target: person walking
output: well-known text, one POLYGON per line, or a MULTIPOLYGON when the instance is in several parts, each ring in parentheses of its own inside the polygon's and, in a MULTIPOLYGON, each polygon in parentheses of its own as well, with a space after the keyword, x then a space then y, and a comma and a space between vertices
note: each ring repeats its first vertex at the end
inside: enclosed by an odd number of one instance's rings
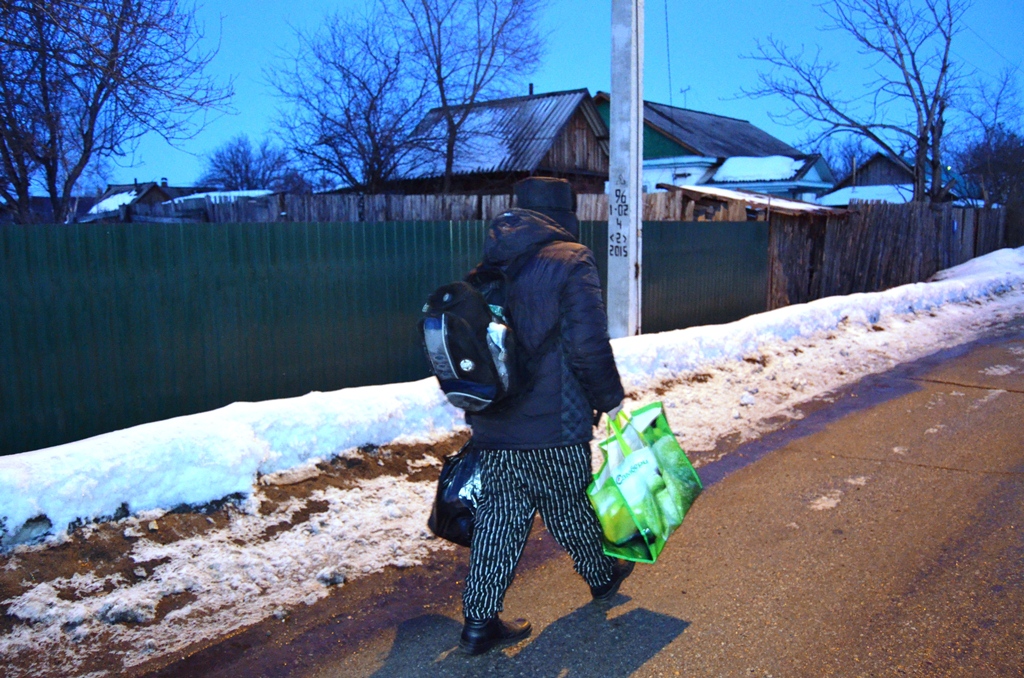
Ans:
POLYGON ((506 305, 519 346, 531 356, 535 374, 531 388, 499 412, 467 414, 473 445, 480 451, 481 493, 475 517, 469 570, 463 595, 464 625, 460 639, 461 650, 473 655, 526 638, 532 629, 527 621, 504 622, 498 615, 538 510, 554 539, 572 556, 575 569, 588 584, 594 600, 610 601, 633 568, 633 563, 610 558, 603 553, 600 525, 584 491, 592 480, 590 443, 596 414, 618 412, 625 397, 610 345, 601 288, 593 253, 577 240, 576 234, 539 212, 515 208, 497 217, 488 228, 482 265, 515 271, 509 283, 506 305))

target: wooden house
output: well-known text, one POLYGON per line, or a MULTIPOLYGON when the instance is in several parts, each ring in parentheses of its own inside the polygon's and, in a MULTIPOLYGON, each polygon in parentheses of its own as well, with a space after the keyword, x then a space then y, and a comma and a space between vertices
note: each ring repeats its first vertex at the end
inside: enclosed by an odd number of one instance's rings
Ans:
MULTIPOLYGON (((578 193, 603 192, 608 175, 608 130, 587 89, 581 89, 494 100, 457 108, 455 112, 467 115, 455 151, 451 192, 469 194, 510 194, 516 182, 529 176, 546 176, 568 179, 578 193)), ((445 120, 440 108, 429 111, 414 133, 434 151, 422 155, 400 172, 400 177, 388 187, 393 191, 408 194, 430 194, 440 192, 443 185, 445 161, 443 154, 445 120)))
MULTIPOLYGON (((820 197, 819 202, 824 205, 842 207, 859 202, 900 204, 912 202, 914 192, 914 166, 906 160, 880 152, 876 153, 835 186, 834 190, 820 197)), ((974 205, 980 196, 964 179, 947 168, 943 173, 943 183, 949 185, 948 200, 960 205, 974 205)), ((930 171, 925 183, 930 183, 930 171)))
POLYGON ((165 178, 159 182, 147 182, 128 184, 109 184, 105 192, 99 197, 86 214, 78 218, 78 221, 94 221, 121 220, 126 209, 130 211, 133 206, 140 205, 151 207, 180 197, 213 190, 205 187, 181 187, 169 186, 165 178))

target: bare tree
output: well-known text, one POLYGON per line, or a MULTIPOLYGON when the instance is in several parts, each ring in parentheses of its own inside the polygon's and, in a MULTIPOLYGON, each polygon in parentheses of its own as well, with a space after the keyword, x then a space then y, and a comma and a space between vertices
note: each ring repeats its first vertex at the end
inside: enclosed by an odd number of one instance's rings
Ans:
POLYGON ((978 187, 986 204, 1016 202, 1024 201, 1024 137, 1021 132, 1024 119, 1014 69, 1005 69, 996 81, 979 80, 975 82, 965 107, 968 115, 969 124, 960 147, 954 154, 956 164, 960 172, 978 187))
POLYGON ((506 94, 518 85, 521 77, 535 70, 541 58, 546 40, 537 27, 538 16, 543 4, 541 0, 386 0, 390 14, 402 29, 405 40, 412 46, 421 77, 431 85, 433 96, 444 118, 444 192, 450 192, 455 153, 471 105, 485 99, 506 94))
POLYGON ((43 8, 29 3, 10 2, 0 5, 0 48, 3 56, 0 60, 0 209, 11 214, 17 222, 27 223, 31 222, 30 191, 32 180, 40 170, 41 140, 45 139, 45 99, 52 98, 50 47, 56 37, 51 22, 46 21, 43 8))
POLYGON ((241 190, 264 189, 293 192, 303 192, 308 186, 301 174, 292 166, 287 152, 274 146, 266 138, 255 149, 246 134, 236 137, 214 150, 206 160, 206 169, 199 180, 202 185, 215 186, 223 190, 241 190))
POLYGON ((800 124, 811 124, 821 129, 821 137, 846 132, 867 138, 900 163, 908 151, 914 160, 907 165, 914 175, 914 200, 940 201, 947 195, 949 187, 943 183, 944 134, 950 107, 955 101, 962 74, 950 48, 962 27, 962 19, 970 0, 829 0, 820 6, 831 22, 826 28, 852 35, 861 53, 874 59, 873 77, 860 95, 846 93, 830 85, 830 76, 839 68, 837 63, 823 59, 820 49, 808 59, 802 50, 793 50, 771 36, 758 44, 754 58, 767 64, 769 69, 759 73, 759 87, 744 92, 753 96, 778 96, 788 102, 790 108, 779 119, 800 124))
POLYGON ((8 0, 0 6, 0 46, 4 55, 0 63, 0 154, 5 182, 0 185, 0 208, 13 213, 17 221, 29 221, 28 196, 32 185, 41 185, 49 196, 56 219, 66 215, 72 192, 93 159, 123 155, 142 135, 154 131, 171 142, 189 138, 206 123, 195 114, 224 106, 231 95, 231 85, 220 86, 204 73, 215 52, 201 49, 203 33, 196 21, 196 6, 166 0, 8 0))
POLYGON ((298 32, 299 48, 267 72, 267 77, 284 101, 277 124, 286 143, 296 154, 304 169, 317 175, 335 178, 334 184, 369 193, 379 193, 395 175, 398 168, 408 162, 415 147, 411 134, 423 113, 424 84, 413 77, 405 48, 385 17, 376 10, 367 15, 329 15, 316 32, 298 32))
POLYGON ((1024 135, 1019 131, 1000 125, 989 130, 985 136, 973 142, 960 152, 959 163, 965 176, 978 185, 986 205, 1016 203, 1024 202, 1024 135))
POLYGON ((837 135, 828 136, 814 135, 807 141, 797 144, 798 148, 808 149, 809 152, 821 155, 832 170, 837 182, 845 181, 879 149, 863 136, 849 134, 837 135))

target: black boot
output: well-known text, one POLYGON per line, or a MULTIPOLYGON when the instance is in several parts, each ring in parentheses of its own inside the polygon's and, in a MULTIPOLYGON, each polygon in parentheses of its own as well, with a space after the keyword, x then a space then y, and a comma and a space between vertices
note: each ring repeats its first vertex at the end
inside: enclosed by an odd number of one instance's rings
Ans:
POLYGON ((466 618, 459 645, 463 652, 470 655, 476 655, 481 654, 497 646, 511 645, 529 636, 531 631, 530 623, 521 619, 511 623, 504 623, 497 615, 489 619, 481 620, 466 618))
POLYGON ((635 566, 635 562, 623 560, 617 560, 612 567, 612 578, 610 582, 602 586, 596 587, 591 587, 591 592, 595 601, 606 602, 610 600, 614 597, 623 581, 631 574, 635 566))

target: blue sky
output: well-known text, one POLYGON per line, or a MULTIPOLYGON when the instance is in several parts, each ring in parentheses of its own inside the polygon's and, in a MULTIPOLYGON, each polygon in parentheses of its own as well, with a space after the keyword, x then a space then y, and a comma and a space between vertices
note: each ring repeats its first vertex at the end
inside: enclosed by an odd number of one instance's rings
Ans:
MULTIPOLYGON (((741 57, 752 53, 755 41, 771 34, 792 46, 821 47, 825 54, 843 65, 843 79, 836 82, 852 90, 868 80, 869 63, 857 54, 852 42, 841 34, 819 30, 826 20, 814 3, 747 0, 720 2, 667 0, 650 0, 646 0, 645 99, 670 103, 669 71, 672 83, 671 102, 678 106, 746 119, 792 145, 801 141, 805 131, 771 122, 767 112, 781 109, 780 101, 742 98, 740 88, 755 86, 758 63, 741 57), (669 40, 666 47, 666 12, 669 40)), ((262 73, 278 52, 294 47, 294 28, 313 29, 328 11, 360 6, 365 0, 207 0, 198 11, 212 45, 219 40, 219 52, 211 66, 213 74, 224 79, 235 77, 234 109, 238 112, 217 118, 195 138, 171 148, 155 134, 143 139, 134 153, 109 166, 111 182, 147 181, 167 177, 172 185, 194 184, 203 169, 203 156, 241 132, 256 141, 271 133, 276 101, 262 73)), ((549 48, 541 68, 521 84, 524 95, 531 81, 539 92, 587 87, 592 92, 610 89, 610 0, 551 0, 544 14, 542 28, 550 33, 549 48)), ((965 29, 954 44, 954 53, 970 68, 995 75, 1004 67, 1017 67, 1020 83, 1024 81, 1024 7, 1019 0, 977 0, 966 16, 965 29)))

